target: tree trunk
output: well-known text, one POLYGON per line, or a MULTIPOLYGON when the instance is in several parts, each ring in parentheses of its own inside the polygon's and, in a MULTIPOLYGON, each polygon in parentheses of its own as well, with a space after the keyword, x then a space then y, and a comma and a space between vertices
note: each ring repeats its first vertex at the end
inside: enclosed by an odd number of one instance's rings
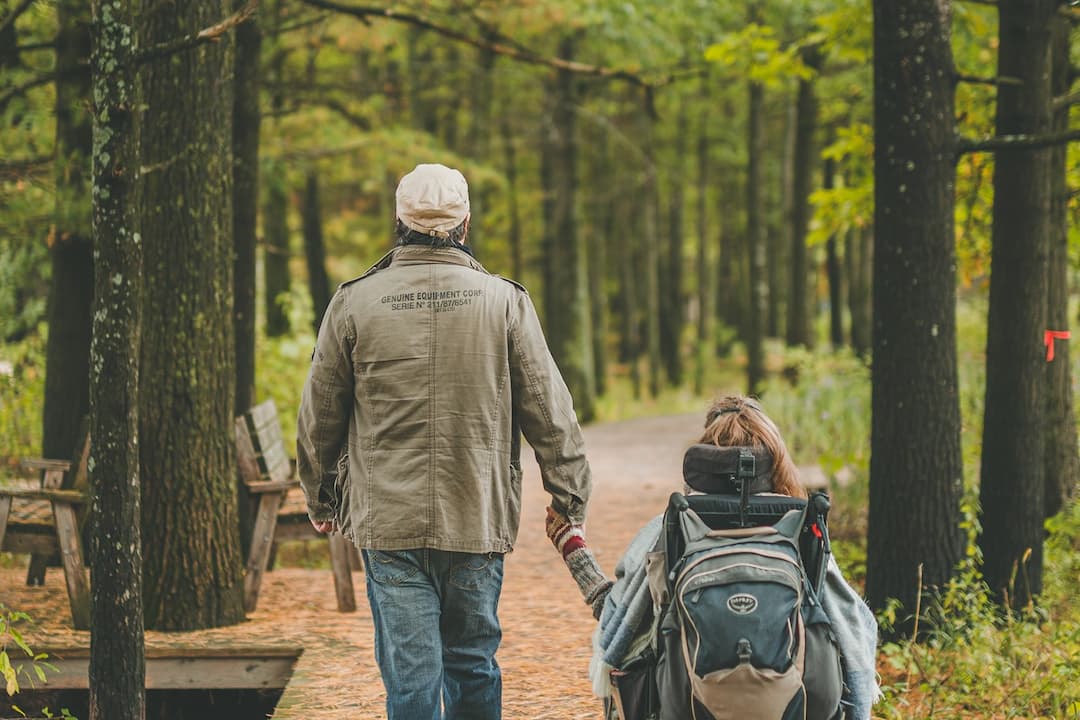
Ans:
MULTIPOLYGON (((494 69, 497 56, 494 52, 486 49, 477 50, 476 75, 471 85, 472 93, 472 111, 469 116, 470 120, 468 142, 470 157, 476 162, 486 164, 490 163, 492 127, 492 112, 494 93, 494 69)), ((484 185, 477 183, 470 191, 470 207, 471 217, 468 242, 479 258, 486 240, 483 233, 483 220, 488 204, 489 197, 484 185)))
MULTIPOLYGON (((233 319, 236 348, 236 387, 235 406, 238 412, 244 412, 255 404, 256 272, 259 148, 261 116, 259 102, 261 33, 256 18, 251 18, 236 29, 235 88, 233 111, 233 196, 234 284, 234 314, 233 319)), ((247 0, 234 0, 234 8, 239 8, 247 0)))
POLYGON ((316 335, 321 325, 323 316, 331 298, 330 282, 327 276, 321 214, 318 172, 313 169, 308 171, 306 178, 304 198, 302 206, 303 236, 309 279, 309 287, 314 309, 314 328, 316 335))
MULTIPOLYGON (((139 14, 138 0, 110 0, 104 13, 101 0, 93 2, 94 54, 90 57, 94 82, 92 230, 96 245, 92 357, 89 376, 92 444, 89 471, 91 512, 89 562, 91 575, 91 631, 88 675, 90 720, 145 719, 145 678, 139 464, 139 377, 143 268, 143 252, 135 192, 140 168, 137 83, 134 57, 138 47, 129 36, 139 14)), ((61 7, 61 28, 67 24, 61 7)))
POLYGON ((90 69, 87 63, 91 50, 89 11, 87 4, 76 0, 63 0, 57 4, 58 33, 56 47, 56 177, 55 230, 50 252, 52 274, 48 303, 48 336, 46 352, 46 376, 43 413, 42 455, 47 458, 69 459, 76 445, 80 424, 89 411, 89 355, 91 339, 91 308, 94 289, 94 262, 92 256, 90 172, 92 121, 88 104, 90 100, 90 69))
MULTIPOLYGON (((145 294, 139 393, 140 462, 146 625, 160 630, 187 630, 231 624, 243 620, 242 577, 235 482, 234 397, 232 193, 232 47, 227 38, 147 64, 143 76, 145 115, 141 165, 152 170, 144 172, 141 220, 145 247, 145 294)), ((213 24, 230 13, 224 0, 199 0, 180 5, 167 0, 148 0, 140 21, 144 48, 182 37, 213 24)))
POLYGON ((433 84, 429 82, 435 65, 434 54, 423 29, 411 28, 407 32, 406 46, 407 50, 408 79, 407 89, 410 118, 414 127, 430 134, 434 138, 439 136, 438 104, 431 96, 431 88, 433 84))
MULTIPOLYGON (((806 239, 810 215, 809 197, 812 190, 812 177, 815 159, 814 133, 817 125, 818 105, 814 79, 799 78, 796 108, 797 121, 796 125, 792 188, 792 211, 790 265, 790 291, 788 301, 787 326, 787 345, 812 347, 812 309, 815 304, 807 291, 809 269, 806 239)), ((816 47, 811 46, 802 52, 803 62, 815 71, 821 65, 821 56, 816 47)))
MULTIPOLYGON (((829 292, 830 322, 830 338, 832 349, 837 352, 844 344, 843 320, 842 277, 837 247, 837 239, 835 233, 829 236, 826 243, 826 264, 829 292)), ((824 162, 822 185, 824 190, 831 190, 834 184, 835 164, 831 158, 826 158, 824 162)))
MULTIPOLYGON (((621 325, 620 360, 628 364, 633 397, 639 399, 642 393, 642 380, 640 374, 641 338, 640 330, 641 323, 637 275, 635 271, 635 247, 641 240, 637 233, 627 233, 625 242, 617 254, 617 258, 620 286, 621 325)), ((619 212, 632 212, 625 202, 618 202, 619 212)))
MULTIPOLYGON (((546 281, 544 290, 545 320, 552 353, 571 392, 579 419, 585 423, 595 415, 595 379, 593 375, 592 342, 587 281, 588 273, 585 243, 579 237, 576 209, 577 197, 576 79, 570 71, 557 70, 551 88, 551 157, 546 158, 548 180, 545 195, 550 197, 550 213, 545 213, 545 222, 549 224, 545 251, 546 281)), ((562 59, 572 59, 576 39, 569 36, 560 41, 559 54, 562 59)))
MULTIPOLYGON (((934 0, 874 0, 875 221, 871 464, 866 592, 873 609, 885 608, 891 597, 902 603, 901 617, 915 611, 921 583, 932 588, 943 586, 964 554, 964 536, 959 524, 962 475, 956 348, 954 198, 954 101, 948 5, 934 0), (921 58, 921 72, 910 72, 913 57, 921 58)), ((909 622, 894 629, 899 634, 910 628, 909 622)))
POLYGON ((697 153, 697 245, 696 249, 697 279, 697 303, 698 307, 694 383, 694 394, 701 395, 705 392, 706 372, 709 363, 713 321, 713 272, 710 260, 709 239, 714 232, 709 225, 708 200, 709 174, 710 129, 709 94, 711 83, 710 75, 704 74, 700 95, 702 101, 698 132, 697 153))
MULTIPOLYGON (((1044 514, 1048 517, 1057 514, 1073 494, 1080 475, 1080 459, 1077 452, 1077 435, 1073 396, 1069 342, 1056 342, 1054 361, 1047 366, 1047 422, 1044 514)), ((1067 330, 1069 326, 1068 307, 1069 292, 1068 281, 1068 226, 1067 145, 1058 145, 1051 150, 1050 183, 1050 246, 1048 268, 1048 307, 1047 328, 1053 330, 1067 330)), ((1055 20, 1053 42, 1052 96, 1066 96, 1070 89, 1069 35, 1070 25, 1068 19, 1059 17, 1055 20)), ((1054 114, 1053 132, 1065 131, 1068 126, 1068 108, 1063 108, 1054 114)))
POLYGON ((594 194, 594 222, 589 223, 588 246, 588 277, 592 335, 594 375, 597 397, 603 396, 607 388, 607 340, 609 327, 608 266, 608 246, 612 239, 618 237, 618 194, 615 190, 618 184, 610 136, 607 132, 599 142, 601 155, 592 167, 594 176, 590 184, 594 194))
POLYGON ((786 337, 785 309, 790 309, 791 299, 783 292, 791 275, 791 269, 788 265, 793 234, 793 223, 792 209, 794 186, 794 171, 798 122, 798 102, 787 102, 785 118, 780 178, 780 226, 777 231, 768 233, 768 317, 766 334, 770 337, 786 337))
MULTIPOLYGON (((998 151, 995 159, 990 300, 988 317, 985 406, 981 468, 982 531, 979 540, 984 562, 984 577, 996 597, 1020 609, 1041 592, 1047 408, 1045 390, 1047 375, 1043 334, 1047 327, 1047 266, 1050 241, 1050 149, 998 151)), ((1019 78, 1019 82, 998 87, 996 134, 1040 135, 1050 131, 1052 29, 1058 3, 1053 0, 1003 0, 999 4, 999 39, 998 76, 1019 78)))
POLYGON ((872 306, 871 280, 873 271, 873 234, 868 228, 850 229, 846 235, 845 262, 848 279, 848 305, 851 325, 850 329, 851 345, 854 352, 861 358, 869 359, 871 350, 872 306))
POLYGON ((685 314, 685 301, 683 295, 683 268, 685 183, 686 171, 684 159, 687 153, 686 140, 688 132, 688 100, 680 98, 676 119, 673 166, 670 178, 668 251, 666 264, 666 295, 662 326, 662 351, 666 375, 671 385, 677 387, 681 385, 683 372, 681 340, 685 314))
POLYGON ((640 113, 642 128, 642 147, 644 164, 644 181, 641 192, 642 231, 641 240, 644 252, 645 292, 645 336, 648 360, 648 387, 651 396, 655 398, 660 393, 662 364, 660 319, 661 307, 660 282, 660 264, 657 210, 658 183, 654 139, 654 123, 650 108, 643 108, 640 113))
POLYGON ((744 339, 747 351, 747 395, 760 395, 765 373, 763 336, 767 310, 766 265, 766 243, 763 214, 763 184, 764 140, 763 85, 752 80, 749 84, 748 129, 747 199, 747 245, 749 264, 749 305, 748 322, 744 339))
POLYGON ((524 265, 522 234, 517 183, 517 162, 513 136, 507 119, 504 117, 501 124, 501 129, 507 184, 507 199, 509 219, 509 242, 510 246, 513 277, 520 281, 523 279, 524 265))
POLYGON ((289 197, 285 186, 286 180, 284 170, 276 162, 267 179, 267 195, 263 213, 265 245, 264 262, 264 299, 266 318, 266 336, 277 337, 287 334, 291 328, 285 304, 291 287, 289 268, 290 249, 289 244, 288 214, 289 197))

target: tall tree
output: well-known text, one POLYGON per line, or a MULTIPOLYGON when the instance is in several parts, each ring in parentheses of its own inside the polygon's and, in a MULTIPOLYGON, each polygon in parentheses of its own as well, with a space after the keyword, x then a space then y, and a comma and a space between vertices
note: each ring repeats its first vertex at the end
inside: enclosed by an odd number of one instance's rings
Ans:
POLYGON ((909 614, 916 609, 920 581, 931 587, 946 583, 964 552, 963 534, 959 526, 962 471, 956 349, 954 199, 954 111, 949 3, 938 0, 874 0, 874 112, 875 222, 871 463, 867 573, 867 594, 873 608, 884 608, 890 598, 897 598, 909 614), (914 58, 920 58, 919 72, 912 71, 914 58))
MULTIPOLYGON (((234 252, 234 332, 236 348, 236 388, 235 407, 240 413, 255 405, 256 272, 259 151, 261 116, 259 105, 261 33, 257 22, 253 19, 237 27, 234 62, 235 88, 233 111, 233 228, 234 252)), ((234 0, 237 10, 248 0, 234 0)))
MULTIPOLYGON (((842 294, 843 284, 836 233, 831 233, 826 242, 826 271, 828 280, 830 317, 830 340, 833 351, 838 350, 844 345, 842 294)), ((835 175, 835 161, 831 158, 826 158, 823 165, 822 187, 827 192, 833 188, 835 175)))
MULTIPOLYGON (((89 411, 89 357, 91 338, 91 304, 94 288, 94 264, 92 256, 90 169, 92 124, 89 109, 91 77, 88 61, 91 50, 89 7, 85 2, 62 0, 57 7, 58 30, 56 44, 57 73, 55 111, 56 163, 55 225, 50 238, 51 279, 47 307, 48 333, 46 351, 46 372, 43 410, 42 456, 48 458, 71 458, 82 422, 89 411)), ((39 585, 44 581, 47 556, 35 553, 30 560, 27 583, 39 585)))
MULTIPOLYGON (((997 596, 1021 608, 1041 591, 1045 479, 1047 368, 1042 341, 1047 325, 1047 264, 1050 239, 1050 148, 999 150, 995 158, 990 297, 987 340, 986 395, 982 446, 980 499, 983 516, 979 545, 982 550, 986 582, 997 596)), ((996 126, 997 135, 1045 135, 1051 128, 1051 57, 1053 26, 1059 3, 1055 0, 1002 0, 999 4, 998 76, 1018 79, 998 87, 996 126)))
POLYGON ((662 351, 667 378, 673 386, 681 386, 683 370, 681 339, 685 313, 685 301, 683 293, 684 206, 685 200, 687 140, 689 132, 688 103, 686 97, 679 97, 675 120, 672 162, 669 174, 668 221, 666 270, 664 283, 665 295, 661 329, 662 351))
MULTIPOLYGON (((545 325, 553 355, 570 389, 578 416, 583 421, 591 420, 595 413, 595 379, 593 375, 592 342, 587 281, 587 250, 579 232, 576 207, 578 182, 576 121, 577 111, 576 79, 571 71, 556 70, 549 86, 550 124, 547 132, 551 157, 544 156, 547 167, 545 190, 551 213, 545 213, 545 325)), ((576 37, 567 34, 559 43, 559 56, 566 60, 573 59, 576 37)))
MULTIPOLYGON (((1044 513, 1048 517, 1058 513, 1073 493, 1080 478, 1080 457, 1077 452, 1077 434, 1073 395, 1069 343, 1056 343, 1054 360, 1047 365, 1047 423, 1045 480, 1046 484, 1044 513)), ((1068 300, 1069 296, 1068 221, 1067 150, 1064 144, 1051 149, 1050 186, 1050 243, 1048 267, 1048 290, 1047 329, 1066 330, 1069 326, 1068 300)), ((1055 98, 1068 96, 1072 79, 1069 56, 1071 23, 1067 18, 1059 17, 1055 21, 1052 50, 1052 92, 1055 98)), ((1068 128, 1069 108, 1061 105, 1053 115, 1053 132, 1062 132, 1068 128)))
POLYGON ((139 14, 140 0, 94 0, 93 5, 93 162, 92 227, 96 246, 93 327, 90 372, 92 450, 89 471, 91 499, 91 632, 88 676, 90 720, 141 719, 145 717, 145 673, 140 514, 139 421, 138 399, 142 305, 143 251, 135 193, 140 168, 135 24, 139 14))
MULTIPOLYGON (((154 629, 183 630, 232 624, 243 620, 242 577, 235 483, 234 404, 232 189, 232 42, 226 39, 152 61, 141 75, 146 110, 143 123, 141 227, 145 239, 145 293, 139 392, 140 464, 146 624, 154 629)), ((224 0, 194 0, 180 5, 169 0, 146 0, 140 20, 140 44, 150 48, 213 25, 227 15, 224 0)))
POLYGON ((48 332, 43 420, 42 453, 47 458, 70 458, 76 445, 79 425, 89 411, 89 354, 91 338, 91 304, 94 288, 91 230, 90 164, 92 125, 89 109, 91 77, 88 61, 91 50, 89 6, 80 0, 61 0, 57 5, 56 67, 57 71, 55 111, 56 127, 56 182, 55 227, 50 241, 51 281, 48 304, 48 332))
POLYGON ((763 207, 764 117, 763 103, 764 91, 762 83, 752 80, 748 83, 748 157, 746 182, 747 206, 747 245, 749 264, 748 284, 749 288, 749 313, 744 339, 747 350, 747 393, 753 395, 759 394, 764 378, 764 335, 767 305, 766 269, 765 265, 766 247, 763 207))
POLYGON ((713 330, 713 273, 709 243, 714 231, 709 227, 708 192, 710 173, 710 115, 708 99, 712 80, 706 72, 702 77, 700 96, 707 101, 701 104, 697 143, 696 263, 697 281, 697 303, 698 309, 695 358, 694 393, 700 395, 704 392, 713 330))
MULTIPOLYGON (((808 265, 807 235, 810 215, 809 198, 812 188, 815 154, 814 136, 818 120, 818 104, 814 78, 799 77, 796 105, 796 125, 792 180, 790 274, 790 286, 787 319, 787 345, 812 347, 812 324, 811 309, 814 305, 808 293, 808 278, 810 269, 808 265)), ((803 65, 815 72, 820 68, 822 56, 818 46, 809 46, 802 51, 803 65)))
POLYGON ((302 206, 302 219, 304 246, 309 278, 309 289, 313 304, 314 314, 314 329, 316 333, 321 325, 323 316, 331 298, 331 290, 326 268, 319 186, 319 177, 317 169, 310 169, 306 175, 305 188, 302 206))
POLYGON ((648 360, 648 385, 650 394, 655 397, 659 394, 661 386, 662 358, 662 341, 660 324, 661 302, 661 285, 660 280, 661 264, 659 248, 658 216, 658 174, 654 135, 654 111, 651 96, 647 96, 645 105, 640 114, 644 168, 640 207, 642 222, 640 241, 643 252, 645 278, 644 285, 645 342, 648 360))
MULTIPOLYGON (((289 333, 289 318, 282 301, 290 290, 288 213, 289 201, 285 168, 281 160, 271 164, 268 172, 264 177, 266 189, 263 211, 264 252, 263 261, 265 328, 267 336, 276 337, 289 333)), ((282 89, 284 80, 284 68, 287 52, 281 41, 281 30, 284 13, 284 0, 278 0, 272 5, 268 41, 274 53, 268 67, 268 79, 273 88, 270 101, 271 111, 276 117, 283 112, 285 97, 282 89)))

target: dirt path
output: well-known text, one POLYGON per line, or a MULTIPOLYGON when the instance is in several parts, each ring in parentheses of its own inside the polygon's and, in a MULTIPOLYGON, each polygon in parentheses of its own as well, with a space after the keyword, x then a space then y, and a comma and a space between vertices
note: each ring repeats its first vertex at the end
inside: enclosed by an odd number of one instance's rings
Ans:
MULTIPOLYGON (((522 521, 517 547, 507 558, 500 617, 505 637, 497 657, 503 669, 505 718, 567 720, 571 718, 597 718, 600 714, 587 678, 591 633, 596 624, 566 569, 544 533, 544 515, 549 499, 542 489, 538 467, 526 449, 522 521)), ((605 571, 611 574, 623 550, 640 527, 663 508, 671 492, 680 487, 682 453, 695 437, 700 421, 697 415, 634 420, 591 427, 586 430, 587 451, 594 477, 594 493, 587 525, 587 538, 605 571)), ((314 669, 302 660, 290 691, 286 691, 275 718, 323 717, 381 718, 384 693, 373 658, 371 622, 365 597, 359 597, 356 617, 335 615, 331 585, 324 581, 321 598, 312 598, 301 623, 318 629, 318 643, 336 647, 341 654, 340 667, 314 669), (332 713, 325 702, 328 696, 338 698, 332 713)), ((264 602, 267 608, 296 600, 293 574, 311 571, 286 570, 273 572, 264 602)), ((363 577, 356 577, 358 595, 363 593, 363 577)))
MULTIPOLYGON (((599 703, 593 698, 587 676, 591 633, 596 624, 565 567, 543 532, 545 508, 549 501, 541 486, 538 469, 530 454, 525 460, 522 525, 516 550, 508 556, 500 612, 505 637, 498 656, 504 675, 504 718, 531 720, 599 717, 599 703)), ((337 614, 330 572, 286 567, 267 574, 258 609, 245 624, 234 628, 187 634, 196 642, 200 637, 299 641, 306 648, 274 717, 278 718, 359 719, 383 717, 384 692, 373 658, 373 637, 362 572, 354 576, 359 611, 350 615, 337 614)), ((603 568, 612 575, 617 560, 634 534, 650 517, 661 512, 670 493, 680 487, 682 453, 695 437, 701 422, 698 414, 627 421, 588 428, 585 435, 594 477, 594 491, 586 535, 603 568)), ((61 572, 50 569, 45 587, 25 588, 22 569, 0 570, 0 602, 31 613, 42 625, 35 635, 42 640, 88 642, 86 634, 71 631, 61 572)))

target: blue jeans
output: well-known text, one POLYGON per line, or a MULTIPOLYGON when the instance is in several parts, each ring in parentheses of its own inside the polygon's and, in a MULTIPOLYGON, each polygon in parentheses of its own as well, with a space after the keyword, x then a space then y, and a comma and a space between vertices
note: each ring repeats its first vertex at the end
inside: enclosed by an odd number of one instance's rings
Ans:
POLYGON ((368 597, 375 628, 375 653, 387 694, 387 720, 501 720, 501 673, 494 656, 502 637, 497 612, 503 577, 503 556, 499 554, 475 554, 426 549, 399 551, 362 550, 368 597))

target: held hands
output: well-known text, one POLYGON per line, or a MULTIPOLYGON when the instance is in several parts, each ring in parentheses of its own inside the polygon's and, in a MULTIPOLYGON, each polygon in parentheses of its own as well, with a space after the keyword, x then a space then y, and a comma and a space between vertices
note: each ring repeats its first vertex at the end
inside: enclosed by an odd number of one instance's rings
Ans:
POLYGON ((319 522, 309 518, 313 527, 314 527, 315 531, 321 534, 330 534, 335 528, 335 524, 333 520, 319 522))
POLYGON ((565 517, 548 506, 546 521, 547 535, 561 555, 584 598, 586 603, 591 606, 594 618, 599 619, 606 597, 613 583, 605 576, 585 542, 583 527, 572 523, 565 517))

